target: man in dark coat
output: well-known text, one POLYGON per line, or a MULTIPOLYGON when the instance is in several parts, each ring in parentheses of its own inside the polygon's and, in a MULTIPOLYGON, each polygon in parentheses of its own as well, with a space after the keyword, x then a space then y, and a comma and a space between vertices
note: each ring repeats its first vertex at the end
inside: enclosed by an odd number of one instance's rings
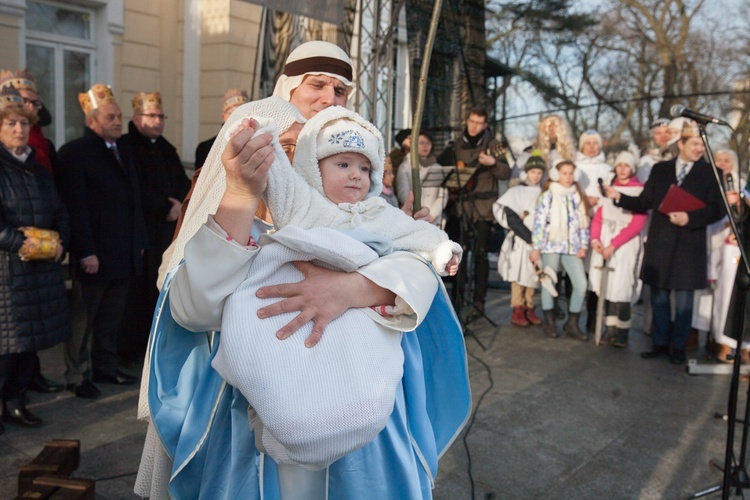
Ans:
MULTIPOLYGON (((504 150, 499 142, 494 139, 489 129, 489 116, 486 108, 476 107, 470 110, 462 136, 449 145, 436 161, 442 165, 456 165, 460 168, 465 167, 478 169, 460 192, 460 196, 452 200, 451 206, 445 208, 449 225, 445 228, 450 237, 456 241, 460 241, 461 232, 458 219, 463 214, 467 215, 473 248, 474 287, 473 298, 473 307, 475 312, 483 314, 489 275, 489 262, 487 254, 491 228, 495 221, 492 206, 499 196, 498 181, 510 179, 511 170, 504 156, 504 150)), ((465 234, 461 244, 466 243, 467 235, 465 234)))
POLYGON ((144 354, 154 308, 159 294, 156 283, 163 253, 172 241, 177 219, 182 209, 182 201, 190 188, 190 183, 176 150, 163 136, 166 120, 159 92, 150 93, 138 92, 132 100, 133 117, 128 126, 128 133, 121 138, 128 143, 132 152, 139 184, 141 199, 149 244, 144 256, 144 274, 131 284, 131 291, 125 319, 120 330, 119 351, 124 362, 132 362, 144 354))
POLYGON ((122 140, 122 114, 109 87, 96 83, 87 93, 79 94, 79 101, 86 116, 86 127, 83 137, 65 144, 59 151, 59 185, 71 218, 71 270, 86 312, 86 331, 75 330, 72 340, 66 344, 66 386, 81 398, 96 398, 101 393, 92 382, 120 384, 134 384, 137 379, 118 370, 117 333, 123 313, 131 279, 142 272, 142 256, 147 243, 137 179, 128 143, 122 140))
POLYGON ((668 354, 673 364, 682 364, 686 361, 684 348, 690 332, 693 307, 693 291, 707 287, 707 257, 706 226, 720 219, 724 214, 720 192, 709 164, 703 160, 705 149, 696 124, 687 121, 678 144, 679 155, 676 159, 655 164, 641 194, 635 198, 607 188, 607 196, 615 200, 616 206, 636 212, 652 211, 652 219, 649 229, 640 276, 643 282, 651 287, 651 302, 653 310, 652 350, 641 353, 642 357, 647 359, 668 354), (670 188, 674 183, 706 204, 704 208, 688 211, 676 211, 665 214, 658 210, 670 188), (671 319, 670 292, 674 293, 676 304, 676 312, 674 324, 671 319))

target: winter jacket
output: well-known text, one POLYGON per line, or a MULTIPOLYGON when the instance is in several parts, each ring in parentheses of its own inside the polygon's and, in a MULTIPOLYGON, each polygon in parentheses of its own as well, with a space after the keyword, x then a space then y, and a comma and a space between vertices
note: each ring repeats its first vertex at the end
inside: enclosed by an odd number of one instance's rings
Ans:
POLYGON ((11 155, 4 147, 0 146, 0 355, 12 354, 46 349, 68 338, 72 332, 61 264, 50 260, 22 261, 18 254, 26 236, 17 228, 27 226, 54 230, 59 233, 64 245, 70 241, 70 229, 68 215, 55 187, 52 175, 34 160, 34 153, 23 163, 11 155))

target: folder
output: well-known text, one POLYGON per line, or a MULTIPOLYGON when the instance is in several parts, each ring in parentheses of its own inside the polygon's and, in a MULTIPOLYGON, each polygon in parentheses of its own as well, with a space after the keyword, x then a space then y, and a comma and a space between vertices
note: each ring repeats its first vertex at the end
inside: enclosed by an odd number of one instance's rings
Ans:
POLYGON ((665 215, 671 212, 688 212, 706 207, 706 203, 696 197, 682 188, 673 183, 670 187, 658 210, 665 215))

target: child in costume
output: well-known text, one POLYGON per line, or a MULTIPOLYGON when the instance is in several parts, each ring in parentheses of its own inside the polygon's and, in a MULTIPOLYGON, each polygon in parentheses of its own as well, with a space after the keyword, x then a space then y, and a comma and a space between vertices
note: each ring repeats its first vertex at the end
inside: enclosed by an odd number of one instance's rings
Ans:
MULTIPOLYGON (((573 162, 569 160, 558 160, 554 167, 550 170, 549 179, 537 203, 532 234, 533 251, 530 256, 531 262, 536 266, 542 259, 543 267, 549 266, 558 272, 561 264, 570 278, 572 285, 572 293, 570 298, 568 319, 563 328, 563 332, 584 341, 589 339, 588 335, 579 329, 578 322, 586 291, 586 276, 583 262, 589 245, 589 209, 586 197, 576 181, 578 172, 573 162)), ((554 322, 553 304, 553 296, 543 286, 541 297, 544 316, 543 331, 550 337, 558 337, 554 322)))
POLYGON ((392 206, 399 208, 398 200, 394 188, 394 183, 395 177, 390 156, 386 156, 384 165, 383 186, 380 196, 388 202, 392 206))
POLYGON ((535 268, 529 259, 532 248, 531 230, 533 226, 536 203, 541 193, 541 182, 547 167, 538 149, 528 159, 520 176, 521 183, 509 189, 493 204, 493 213, 499 224, 509 231, 502 245, 498 261, 498 271, 504 280, 511 283, 511 305, 512 309, 511 322, 519 326, 538 325, 543 322, 534 312, 534 291, 539 285, 535 268))
MULTIPOLYGON (((648 218, 647 214, 637 214, 615 206, 609 198, 603 198, 592 220, 591 229, 591 247, 593 251, 589 271, 589 289, 596 294, 601 293, 601 275, 604 264, 609 270, 605 294, 606 302, 606 329, 604 337, 617 347, 627 347, 628 335, 631 324, 631 305, 636 302, 640 294, 641 282, 638 277, 643 249, 642 232, 648 218)), ((634 155, 628 151, 622 151, 617 157, 615 163, 615 175, 610 184, 616 191, 636 197, 643 189, 643 185, 636 176, 636 160, 634 155)))
MULTIPOLYGON (((312 329, 311 323, 281 343, 275 333, 295 315, 291 314, 270 318, 263 325, 257 321, 257 310, 273 301, 256 297, 258 287, 301 280, 302 274, 292 262, 305 260, 350 273, 395 250, 408 250, 428 258, 439 274, 456 274, 462 249, 434 225, 412 219, 380 198, 384 156, 382 139, 376 128, 356 114, 341 107, 329 107, 307 122, 297 140, 293 170, 284 154, 278 152, 269 173, 265 197, 277 230, 258 239, 259 249, 246 278, 225 303, 222 324, 222 340, 212 365, 226 381, 241 391, 252 407, 251 422, 256 433, 256 443, 280 464, 297 465, 308 470, 318 470, 374 439, 385 425, 393 409, 395 391, 402 377, 401 332, 411 330, 400 323, 402 314, 413 314, 412 308, 397 298, 395 307, 349 310, 329 325, 320 342, 311 350, 304 339, 312 329)), ((272 121, 258 118, 261 128, 256 134, 272 129, 272 121)), ((290 106, 279 98, 277 106, 290 106)))

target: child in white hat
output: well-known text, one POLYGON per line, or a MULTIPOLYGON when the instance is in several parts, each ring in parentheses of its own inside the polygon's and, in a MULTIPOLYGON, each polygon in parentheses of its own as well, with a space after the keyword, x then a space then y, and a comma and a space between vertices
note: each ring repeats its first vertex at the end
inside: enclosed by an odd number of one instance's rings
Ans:
MULTIPOLYGON (((615 206, 611 199, 603 198, 594 215, 591 226, 591 246, 593 250, 589 270, 589 290, 598 295, 601 291, 601 275, 603 264, 610 268, 605 294, 606 302, 605 319, 606 329, 604 337, 617 347, 626 347, 628 340, 628 335, 631 324, 631 305, 636 302, 640 294, 641 282, 638 276, 643 249, 643 237, 642 232, 648 218, 647 214, 635 213, 615 206)), ((621 151, 615 159, 614 177, 611 181, 611 186, 617 191, 632 196, 638 196, 643 189, 643 185, 636 176, 636 158, 630 151, 621 151)))
MULTIPOLYGON (((292 262, 306 261, 351 272, 394 250, 410 250, 426 257, 440 273, 456 274, 462 249, 434 225, 412 219, 380 198, 384 155, 383 141, 377 129, 357 114, 337 106, 320 112, 306 123, 297 140, 293 170, 275 138, 275 161, 269 172, 265 197, 277 230, 259 238, 257 253, 246 278, 227 301, 223 311, 220 344, 212 364, 218 373, 248 399, 257 446, 282 465, 314 471, 324 469, 332 462, 371 441, 383 429, 393 409, 395 392, 403 374, 402 332, 411 330, 422 318, 414 318, 417 307, 397 297, 395 306, 349 310, 328 325, 320 342, 310 349, 306 340, 312 329, 311 322, 282 342, 275 334, 297 314, 283 314, 258 321, 257 310, 274 301, 256 297, 258 287, 302 280, 302 273, 292 262)), ((273 121, 258 117, 260 128, 256 133, 273 132, 273 121)), ((291 105, 276 97, 278 107, 291 105)), ((424 299, 431 301, 434 294, 426 291, 424 299)), ((231 133, 248 124, 243 122, 231 133)))

